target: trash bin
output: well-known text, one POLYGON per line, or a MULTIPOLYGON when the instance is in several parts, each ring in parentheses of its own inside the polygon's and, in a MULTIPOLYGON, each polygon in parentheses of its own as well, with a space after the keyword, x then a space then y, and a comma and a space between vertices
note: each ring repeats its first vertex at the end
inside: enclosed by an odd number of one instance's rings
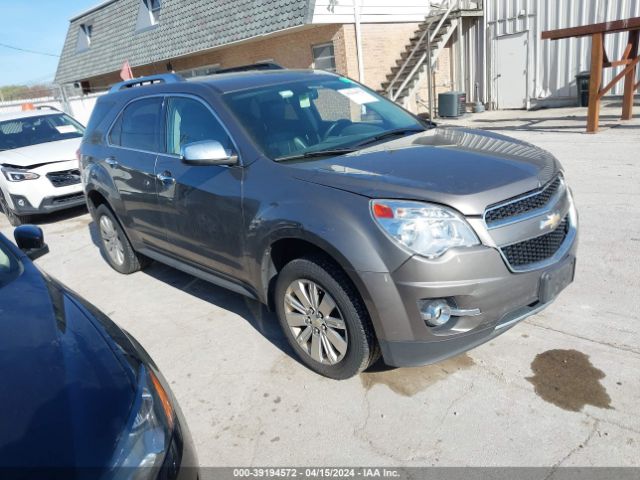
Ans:
POLYGON ((590 76, 590 72, 581 72, 576 75, 576 81, 578 96, 578 106, 583 107, 587 107, 589 104, 589 92, 590 76))

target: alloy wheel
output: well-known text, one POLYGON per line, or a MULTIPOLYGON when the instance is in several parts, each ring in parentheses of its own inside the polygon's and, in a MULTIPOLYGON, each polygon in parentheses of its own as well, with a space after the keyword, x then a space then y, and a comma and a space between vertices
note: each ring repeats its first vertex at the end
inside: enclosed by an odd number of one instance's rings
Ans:
POLYGON ((345 357, 348 347, 348 339, 346 323, 333 297, 317 283, 307 279, 297 279, 291 283, 284 293, 284 310, 287 324, 296 341, 303 351, 315 361, 321 364, 334 365, 338 363, 345 357))
POLYGON ((108 216, 102 215, 99 222, 101 235, 107 253, 112 261, 119 266, 124 264, 124 248, 118 232, 112 220, 108 216))

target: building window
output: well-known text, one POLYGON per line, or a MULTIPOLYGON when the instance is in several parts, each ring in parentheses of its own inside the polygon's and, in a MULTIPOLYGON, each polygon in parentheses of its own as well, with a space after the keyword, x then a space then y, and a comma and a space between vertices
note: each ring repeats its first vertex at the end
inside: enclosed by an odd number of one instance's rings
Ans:
POLYGON ((220 64, 215 64, 213 65, 203 66, 195 68, 188 70, 184 70, 177 72, 182 76, 186 78, 200 77, 205 76, 211 75, 217 72, 220 68, 220 64))
POLYGON ((87 50, 90 47, 93 27, 91 24, 85 23, 86 24, 81 24, 79 29, 78 36, 77 46, 76 51, 79 52, 87 50))
POLYGON ((154 22, 157 22, 159 18, 158 19, 161 7, 161 1, 159 0, 145 0, 145 3, 148 10, 149 11, 154 22))
POLYGON ((312 46, 313 64, 314 69, 324 70, 332 72, 336 72, 336 67, 334 49, 333 43, 328 43, 312 46))
POLYGON ((143 30, 154 26, 158 23, 161 9, 161 0, 141 0, 138 14, 137 31, 143 30))

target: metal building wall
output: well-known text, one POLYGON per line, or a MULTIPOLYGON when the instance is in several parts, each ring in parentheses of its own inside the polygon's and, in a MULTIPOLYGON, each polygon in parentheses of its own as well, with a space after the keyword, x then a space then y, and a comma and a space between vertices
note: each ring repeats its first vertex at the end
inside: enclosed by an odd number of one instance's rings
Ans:
MULTIPOLYGON (((540 36, 542 31, 583 25, 640 16, 640 0, 485 0, 485 15, 482 27, 485 37, 479 33, 480 28, 472 27, 465 37, 466 58, 477 67, 473 76, 467 75, 465 88, 471 93, 472 83, 480 82, 484 101, 489 101, 495 108, 495 79, 497 74, 494 55, 497 36, 529 31, 528 63, 529 67, 528 89, 529 104, 551 103, 566 104, 575 102, 576 94, 575 74, 590 69, 590 37, 555 41, 541 41, 540 36)), ((621 56, 627 41, 626 34, 607 35, 605 45, 610 58, 621 56)), ((604 83, 608 82, 621 68, 605 70, 604 83)), ((610 95, 622 95, 623 84, 619 84, 610 95)))

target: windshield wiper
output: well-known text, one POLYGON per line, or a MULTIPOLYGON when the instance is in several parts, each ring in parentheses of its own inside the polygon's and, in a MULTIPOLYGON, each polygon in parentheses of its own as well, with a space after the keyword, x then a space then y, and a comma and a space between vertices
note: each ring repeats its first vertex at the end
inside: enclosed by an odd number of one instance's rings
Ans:
POLYGON ((343 149, 323 150, 307 152, 299 154, 276 158, 278 159, 275 160, 279 162, 284 161, 322 157, 344 155, 355 151, 358 149, 350 148, 343 149))
POLYGON ((406 135, 410 133, 417 133, 424 132, 426 129, 418 128, 401 128, 388 131, 377 135, 367 139, 355 145, 356 147, 360 147, 368 145, 389 138, 397 136, 402 136, 406 135))

